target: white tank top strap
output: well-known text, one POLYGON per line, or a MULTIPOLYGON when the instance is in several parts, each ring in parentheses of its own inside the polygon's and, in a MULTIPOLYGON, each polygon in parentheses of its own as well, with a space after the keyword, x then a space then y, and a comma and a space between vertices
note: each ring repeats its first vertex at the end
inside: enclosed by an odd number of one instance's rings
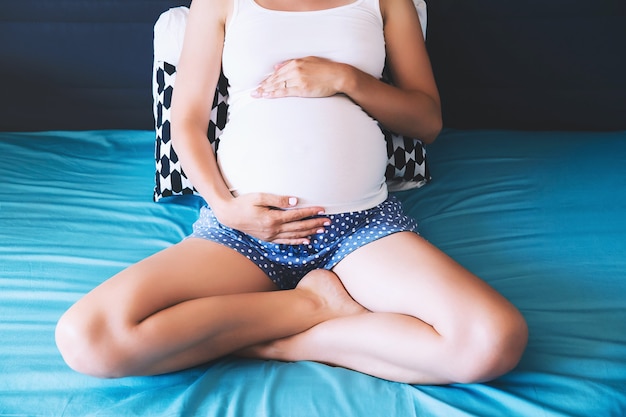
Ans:
POLYGON ((225 29, 225 33, 228 33, 230 27, 233 25, 239 14, 241 7, 240 3, 243 1, 239 0, 232 0, 232 11, 231 15, 226 24, 225 29))
MULTIPOLYGON (((380 4, 380 0, 363 0, 367 5, 370 8, 377 13, 381 20, 382 22, 382 16, 380 4)), ((356 0, 357 2, 360 0, 356 0)))

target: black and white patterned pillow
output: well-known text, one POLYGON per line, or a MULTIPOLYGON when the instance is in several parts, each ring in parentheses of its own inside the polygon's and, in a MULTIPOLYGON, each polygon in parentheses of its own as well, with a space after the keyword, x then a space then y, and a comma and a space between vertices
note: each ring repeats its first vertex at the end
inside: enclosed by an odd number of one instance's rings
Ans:
MULTIPOLYGON (((162 198, 176 196, 198 194, 181 167, 180 161, 172 146, 171 135, 170 116, 171 102, 176 74, 176 67, 166 62, 160 61, 155 63, 153 78, 154 115, 156 132, 155 155, 156 170, 155 175, 154 201, 158 201, 162 198)), ((219 137, 226 124, 228 108, 227 101, 227 91, 228 83, 224 75, 220 75, 213 102, 207 137, 216 152, 219 145, 219 137)))
POLYGON ((390 191, 401 191, 420 187, 426 184, 431 178, 425 148, 421 141, 413 138, 396 134, 387 130, 381 126, 386 141, 388 160, 385 174, 386 178, 387 186, 390 191))
MULTIPOLYGON (((169 61, 175 61, 179 55, 179 49, 182 43, 181 34, 184 30, 188 8, 178 7, 164 12, 155 26, 155 60, 153 70, 153 105, 156 135, 155 154, 156 170, 155 175, 154 202, 166 197, 198 194, 185 174, 171 142, 170 117, 171 100, 176 76, 176 64, 169 61), (165 56, 170 60, 160 59, 159 55, 165 56), (165 53, 160 49, 167 49, 165 53)), ((426 157, 426 150, 420 140, 395 134, 381 126, 386 141, 388 161, 385 175, 389 191, 398 191, 420 187, 427 183, 431 178, 426 157)), ((216 152, 218 151, 219 137, 227 122, 228 108, 228 80, 220 73, 213 103, 207 137, 216 152)))

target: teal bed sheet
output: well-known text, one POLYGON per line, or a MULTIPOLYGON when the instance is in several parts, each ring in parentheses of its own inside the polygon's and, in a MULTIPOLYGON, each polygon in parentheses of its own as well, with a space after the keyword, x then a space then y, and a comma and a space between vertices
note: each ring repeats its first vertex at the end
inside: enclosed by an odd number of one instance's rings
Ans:
POLYGON ((387 417, 440 416, 618 417, 626 415, 626 132, 582 133, 448 130, 428 149, 433 179, 425 188, 398 193, 408 212, 419 221, 421 234, 496 288, 519 307, 530 326, 530 341, 522 361, 514 371, 490 383, 446 386, 416 386, 389 382, 344 369, 308 362, 293 363, 227 358, 192 369, 162 376, 103 380, 80 375, 66 367, 54 345, 54 326, 59 317, 74 301, 120 269, 185 237, 202 202, 191 197, 170 203, 152 203, 154 132, 145 131, 109 131, 0 133, 0 383, 0 416, 325 416, 383 416, 387 417))

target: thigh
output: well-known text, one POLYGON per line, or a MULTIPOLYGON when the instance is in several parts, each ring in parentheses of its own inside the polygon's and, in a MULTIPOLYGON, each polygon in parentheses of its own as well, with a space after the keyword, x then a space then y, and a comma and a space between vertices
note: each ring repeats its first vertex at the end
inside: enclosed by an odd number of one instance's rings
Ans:
POLYGON ((121 314, 121 319, 139 322, 154 313, 184 301, 218 295, 276 290, 276 288, 269 278, 250 260, 233 250, 215 242, 196 238, 190 238, 153 255, 127 268, 94 289, 75 305, 74 309, 107 311, 107 316, 121 314))
POLYGON ((334 272, 339 276, 347 290, 355 300, 371 311, 397 313, 413 316, 433 326, 440 332, 455 331, 469 320, 479 319, 507 313, 517 314, 515 308, 503 297, 487 284, 417 234, 410 232, 403 232, 391 235, 364 246, 348 256, 335 267, 334 272))

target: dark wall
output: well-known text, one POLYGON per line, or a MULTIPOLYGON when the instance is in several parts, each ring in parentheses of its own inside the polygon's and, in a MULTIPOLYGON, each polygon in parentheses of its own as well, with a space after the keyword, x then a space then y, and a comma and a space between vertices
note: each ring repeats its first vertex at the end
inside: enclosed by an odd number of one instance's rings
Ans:
MULTIPOLYGON (((429 15, 428 46, 443 102, 445 126, 462 128, 561 129, 626 129, 626 0, 529 0, 524 2, 508 0, 428 0, 429 15)), ((0 2, 0 130, 101 129, 153 129, 151 86, 152 28, 159 14, 170 7, 188 5, 190 1, 146 0, 21 0, 0 2)))
POLYGON ((443 103, 444 124, 460 128, 573 129, 626 129, 626 0, 528 0, 524 1, 498 0, 427 0, 429 7, 428 44, 443 103))
POLYGON ((190 3, 185 1, 161 0, 21 0, 0 2, 0 78, 4 87, 0 93, 0 130, 99 129, 114 128, 153 129, 151 82, 153 25, 161 12, 171 7, 190 3))

